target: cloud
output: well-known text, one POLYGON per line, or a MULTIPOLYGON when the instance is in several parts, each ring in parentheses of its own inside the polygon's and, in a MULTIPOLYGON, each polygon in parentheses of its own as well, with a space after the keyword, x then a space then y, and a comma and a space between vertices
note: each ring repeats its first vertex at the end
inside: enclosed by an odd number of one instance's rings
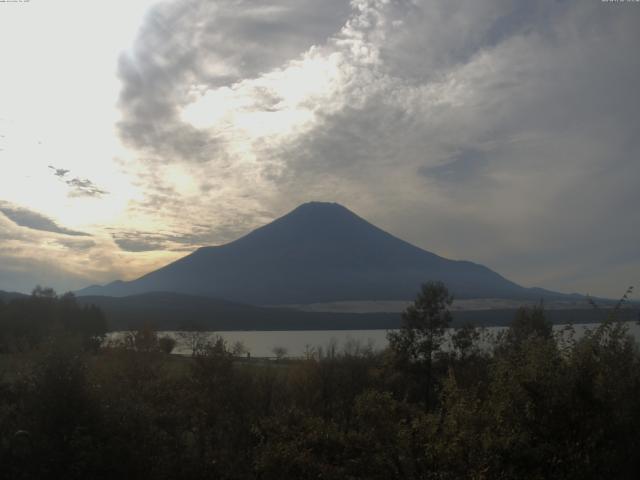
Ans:
POLYGON ((69 179, 65 179, 70 170, 56 167, 51 165, 47 166, 54 171, 54 175, 62 180, 70 187, 69 196, 72 197, 100 197, 109 193, 99 187, 89 179, 82 179, 78 177, 74 177, 69 179))
POLYGON ((348 0, 331 0, 323 2, 312 0, 275 2, 263 0, 202 2, 198 0, 188 0, 181 2, 164 2, 155 7, 149 14, 140 32, 133 53, 122 55, 119 65, 119 74, 123 84, 120 103, 123 118, 119 125, 120 133, 124 141, 154 157, 158 161, 182 160, 195 161, 206 161, 215 156, 223 156, 222 139, 213 137, 182 121, 179 116, 180 106, 189 103, 189 86, 223 86, 257 76, 278 66, 303 52, 314 44, 323 42, 326 38, 340 28, 349 7, 348 0))
POLYGON ((37 285, 53 286, 60 291, 70 290, 88 284, 92 276, 96 274, 95 265, 84 256, 89 253, 89 249, 79 248, 85 243, 94 241, 77 237, 71 237, 47 231, 22 228, 2 214, 0 217, 0 290, 7 290, 29 292, 37 285))
POLYGON ((56 242, 70 250, 79 251, 84 251, 96 246, 95 242, 91 240, 86 240, 64 239, 57 239, 56 242))
POLYGON ((163 249, 163 244, 155 242, 142 238, 134 238, 122 237, 114 236, 114 240, 117 245, 123 250, 129 252, 134 252, 155 251, 163 249))
POLYGON ((221 223, 212 228, 206 225, 193 225, 188 231, 177 233, 149 232, 133 230, 127 231, 118 231, 111 234, 114 241, 122 251, 135 252, 158 251, 160 250, 181 252, 186 251, 192 251, 197 248, 204 246, 218 245, 238 238, 247 232, 247 226, 239 226, 233 223, 221 223))
POLYGON ((171 234, 128 233, 119 237, 122 248, 180 248, 179 238, 189 239, 194 224, 207 224, 210 236, 183 245, 227 241, 309 199, 337 200, 397 235, 443 255, 482 262, 522 284, 612 294, 635 280, 630 266, 640 266, 635 247, 640 239, 640 215, 637 211, 640 141, 635 131, 640 102, 637 90, 640 60, 631 47, 639 41, 640 8, 595 2, 480 0, 457 2, 393 0, 355 0, 351 2, 200 2, 192 1, 161 3, 149 16, 133 50, 120 59, 119 74, 122 81, 120 136, 138 155, 138 164, 129 166, 145 196, 130 203, 132 217, 157 219, 171 234))
MULTIPOLYGON (((0 290, 9 290, 29 292, 38 284, 52 287, 59 291, 75 290, 91 284, 108 282, 117 278, 130 279, 138 277, 151 269, 157 268, 176 259, 185 253, 172 252, 130 253, 121 251, 113 242, 112 238, 97 230, 90 239, 85 237, 62 235, 56 232, 21 227, 4 215, 0 215, 0 290)), ((7 207, 6 201, 1 207, 7 207)))
POLYGON ((86 284, 87 279, 75 276, 66 271, 62 268, 50 263, 8 255, 7 256, 0 254, 0 290, 29 293, 38 285, 48 286, 55 285, 60 292, 76 289, 86 284))
POLYGON ((438 181, 459 183, 478 177, 486 167, 488 160, 485 154, 481 151, 474 148, 467 148, 455 153, 449 157, 445 159, 443 163, 436 165, 427 165, 419 168, 418 171, 427 178, 437 179, 438 181))
POLYGON ((66 181, 66 183, 72 188, 68 196, 75 197, 99 197, 103 195, 108 194, 108 192, 99 188, 91 181, 87 179, 74 178, 66 181))
POLYGON ((16 225, 32 229, 64 235, 75 236, 89 236, 89 234, 64 228, 59 226, 51 219, 36 212, 23 208, 10 205, 6 203, 0 203, 0 211, 16 225))
POLYGON ((58 177, 64 177, 71 171, 66 169, 61 168, 57 168, 51 165, 47 166, 54 171, 54 175, 58 177))

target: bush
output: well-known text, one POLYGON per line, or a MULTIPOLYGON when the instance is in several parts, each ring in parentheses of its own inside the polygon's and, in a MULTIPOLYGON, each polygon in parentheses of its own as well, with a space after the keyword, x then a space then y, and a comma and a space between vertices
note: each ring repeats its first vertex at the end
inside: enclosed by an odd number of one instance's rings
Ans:
POLYGON ((158 339, 158 346, 161 351, 166 354, 170 354, 174 349, 176 347, 177 341, 173 338, 167 336, 163 336, 158 339))

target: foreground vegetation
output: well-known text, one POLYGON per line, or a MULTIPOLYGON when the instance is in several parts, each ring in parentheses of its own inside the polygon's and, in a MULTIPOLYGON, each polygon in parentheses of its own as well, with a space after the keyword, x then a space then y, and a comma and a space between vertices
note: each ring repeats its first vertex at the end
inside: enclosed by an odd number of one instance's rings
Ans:
POLYGON ((637 478, 640 460, 640 352, 615 313, 578 340, 569 331, 554 336, 542 308, 520 309, 510 328, 495 339, 491 348, 478 348, 478 333, 472 326, 456 330, 452 351, 442 351, 444 329, 450 322, 450 297, 443 285, 430 282, 403 316, 403 328, 389 337, 390 349, 380 353, 353 343, 341 350, 329 349, 310 351, 306 360, 257 364, 240 360, 222 340, 195 348, 193 356, 185 358, 166 354, 172 347, 146 328, 117 345, 97 349, 105 329, 99 311, 77 306, 71 296, 58 297, 50 291, 40 290, 22 304, 0 304, 0 478, 61 478, 386 479, 456 479, 637 478))

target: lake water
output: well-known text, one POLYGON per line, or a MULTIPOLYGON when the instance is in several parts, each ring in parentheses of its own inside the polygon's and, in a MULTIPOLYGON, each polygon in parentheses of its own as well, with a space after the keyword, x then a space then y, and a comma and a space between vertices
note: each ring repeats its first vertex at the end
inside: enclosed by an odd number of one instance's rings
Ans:
MULTIPOLYGON (((353 348, 357 343, 362 347, 369 346, 375 350, 383 350, 387 345, 387 330, 323 330, 321 331, 235 331, 213 332, 158 332, 158 336, 169 336, 177 340, 177 345, 173 353, 182 354, 191 354, 191 343, 195 340, 201 341, 214 340, 217 335, 221 336, 230 347, 237 342, 241 342, 250 353, 252 357, 275 357, 273 350, 276 346, 286 349, 286 357, 303 357, 313 349, 320 347, 325 351, 333 346, 339 351, 345 348, 353 348)), ((481 345, 488 345, 492 338, 507 327, 484 327, 482 331, 480 341, 481 345)), ((577 324, 573 326, 577 338, 584 334, 585 330, 597 328, 597 324, 577 324)), ((640 326, 635 322, 627 322, 628 331, 640 342, 640 326)), ((122 338, 126 332, 112 332, 108 334, 107 341, 122 338)), ((559 336, 565 327, 564 325, 555 325, 554 330, 559 336)))

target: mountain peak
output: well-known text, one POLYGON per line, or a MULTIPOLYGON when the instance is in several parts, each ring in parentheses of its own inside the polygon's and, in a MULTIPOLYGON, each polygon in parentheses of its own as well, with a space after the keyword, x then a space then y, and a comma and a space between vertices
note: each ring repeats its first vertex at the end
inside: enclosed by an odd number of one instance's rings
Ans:
POLYGON ((301 215, 319 217, 336 217, 340 216, 344 217, 347 216, 359 218, 357 215, 347 208, 340 204, 333 202, 327 202, 313 201, 311 202, 303 203, 291 211, 282 218, 301 216, 301 215))
POLYGON ((347 208, 340 204, 335 202, 311 201, 299 205, 292 211, 309 211, 316 210, 314 211, 331 210, 337 211, 340 210, 345 211, 349 211, 347 208))
POLYGON ((232 243, 241 244, 258 241, 262 243, 260 248, 265 248, 279 250, 297 248, 303 244, 312 243, 318 246, 322 243, 333 250, 339 244, 343 245, 345 239, 367 243, 371 236, 390 236, 340 204, 325 202, 309 202, 300 205, 288 213, 268 224, 258 228, 232 243))

